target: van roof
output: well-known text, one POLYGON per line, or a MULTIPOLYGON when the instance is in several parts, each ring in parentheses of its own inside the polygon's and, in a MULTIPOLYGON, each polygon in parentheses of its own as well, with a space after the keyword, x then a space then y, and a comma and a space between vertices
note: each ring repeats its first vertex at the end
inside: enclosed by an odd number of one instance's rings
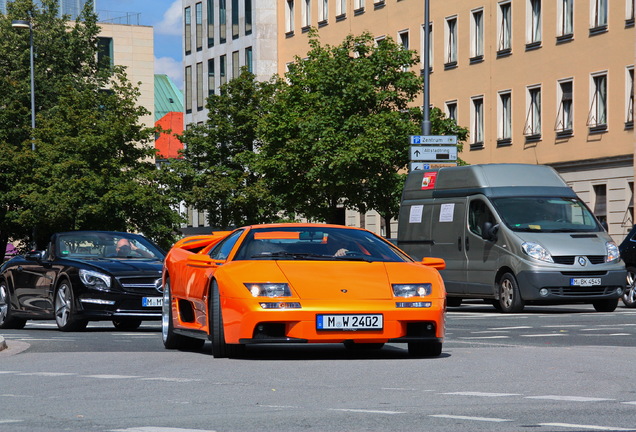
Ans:
POLYGON ((543 165, 519 164, 480 164, 474 165, 441 168, 437 169, 412 171, 407 178, 403 194, 403 200, 415 199, 427 197, 446 197, 482 194, 489 196, 554 196, 575 197, 577 196, 553 168, 543 165))

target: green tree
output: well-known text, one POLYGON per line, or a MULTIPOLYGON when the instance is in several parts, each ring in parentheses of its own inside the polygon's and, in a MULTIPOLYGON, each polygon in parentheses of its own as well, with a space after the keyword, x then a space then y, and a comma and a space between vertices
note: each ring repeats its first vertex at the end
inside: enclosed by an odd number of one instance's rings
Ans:
POLYGON ((256 157, 261 144, 256 134, 256 125, 263 112, 263 102, 272 96, 273 83, 256 81, 253 74, 244 69, 240 75, 222 86, 219 94, 210 95, 207 102, 208 118, 206 124, 194 126, 185 131, 180 138, 184 144, 183 157, 170 162, 169 169, 164 170, 164 180, 171 190, 188 205, 207 212, 208 221, 211 226, 225 228, 279 220, 279 201, 271 194, 255 164, 256 157))
POLYGON ((135 104, 140 92, 127 78, 124 68, 98 62, 98 37, 100 30, 90 2, 75 23, 68 23, 68 17, 57 18, 57 0, 44 0, 36 4, 31 0, 16 0, 8 5, 7 16, 0 15, 0 47, 10 54, 0 59, 0 87, 7 90, 0 95, 0 140, 0 149, 3 155, 0 176, 4 193, 0 194, 0 248, 2 238, 29 239, 42 247, 54 231, 93 229, 140 231, 166 248, 172 243, 174 230, 179 222, 178 214, 171 209, 175 204, 159 186, 153 160, 152 129, 141 126, 140 119, 148 110, 135 104), (11 20, 28 18, 32 21, 35 51, 36 129, 30 129, 29 54, 29 32, 19 32, 11 27, 11 20), (32 137, 36 150, 31 152, 32 137))

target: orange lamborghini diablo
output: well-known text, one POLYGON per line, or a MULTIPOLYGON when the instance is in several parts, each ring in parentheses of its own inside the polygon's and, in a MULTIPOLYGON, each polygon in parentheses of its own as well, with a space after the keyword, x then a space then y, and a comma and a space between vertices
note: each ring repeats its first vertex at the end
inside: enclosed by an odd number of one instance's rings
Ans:
POLYGON ((212 340, 212 352, 215 357, 238 357, 247 345, 267 343, 343 343, 347 347, 381 348, 385 343, 407 343, 410 356, 440 356, 444 335, 446 301, 444 284, 437 270, 445 267, 442 259, 425 258, 422 262, 416 262, 386 240, 366 230, 335 225, 290 223, 248 226, 229 232, 217 232, 210 235, 185 238, 174 245, 165 259, 163 274, 162 340, 167 349, 201 347, 206 340, 212 340))

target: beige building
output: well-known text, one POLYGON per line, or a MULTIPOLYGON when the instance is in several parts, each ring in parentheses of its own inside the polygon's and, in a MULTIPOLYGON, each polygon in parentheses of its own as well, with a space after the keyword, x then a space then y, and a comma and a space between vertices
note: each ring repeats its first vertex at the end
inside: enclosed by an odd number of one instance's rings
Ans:
POLYGON ((101 30, 99 38, 100 54, 110 57, 112 63, 126 67, 127 76, 131 83, 139 86, 140 96, 137 102, 141 106, 145 107, 150 113, 139 120, 148 127, 154 127, 154 41, 153 28, 149 26, 132 25, 105 23, 99 23, 101 30))
MULTIPOLYGON (((633 74, 635 41, 633 0, 502 0, 430 0, 431 44, 430 101, 471 131, 460 157, 469 163, 516 162, 551 165, 558 171, 601 220, 606 221, 610 232, 616 240, 622 239, 633 223, 634 138, 633 133, 633 74)), ((337 44, 347 35, 368 31, 378 38, 389 36, 421 54, 423 50, 424 0, 285 0, 278 2, 278 73, 284 73, 287 63, 307 52, 307 31, 310 26, 318 28, 322 43, 337 44)), ((357 224, 356 215, 350 215, 347 223, 357 224)))

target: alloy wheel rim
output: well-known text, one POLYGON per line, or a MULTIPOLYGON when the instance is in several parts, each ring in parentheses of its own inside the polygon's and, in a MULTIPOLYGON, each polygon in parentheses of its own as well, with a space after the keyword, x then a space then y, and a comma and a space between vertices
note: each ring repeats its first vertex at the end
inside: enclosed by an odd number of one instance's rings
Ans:
POLYGON ((55 312, 56 320, 60 326, 65 326, 68 322, 70 309, 69 304, 69 296, 68 289, 69 289, 67 285, 62 285, 59 289, 57 294, 56 301, 56 314, 55 312))
POLYGON ((166 341, 168 336, 169 320, 169 306, 170 308, 169 300, 170 296, 169 292, 170 290, 168 281, 166 283, 163 291, 162 314, 162 337, 164 342, 166 341))
POLYGON ((2 284, 0 286, 0 323, 4 323, 7 317, 8 313, 8 296, 6 290, 6 285, 2 284))
POLYGON ((505 307, 510 307, 510 306, 512 302, 512 287, 510 281, 506 280, 505 279, 502 283, 502 292, 501 294, 504 300, 504 303, 505 307))

